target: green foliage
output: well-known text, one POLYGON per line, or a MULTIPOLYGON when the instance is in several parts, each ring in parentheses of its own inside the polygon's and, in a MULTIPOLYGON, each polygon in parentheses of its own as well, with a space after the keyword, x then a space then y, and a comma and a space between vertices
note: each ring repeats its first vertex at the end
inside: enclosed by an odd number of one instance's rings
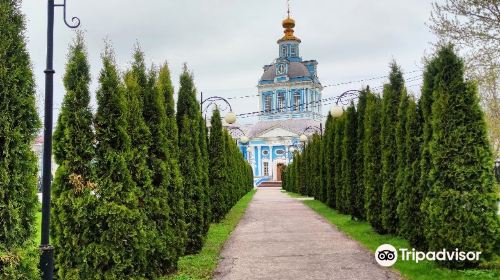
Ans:
POLYGON ((396 179, 398 170, 397 161, 397 156, 396 129, 398 122, 398 108, 401 99, 405 91, 403 75, 400 68, 394 62, 390 64, 391 70, 389 76, 389 84, 384 85, 384 89, 382 101, 381 128, 381 146, 382 156, 381 154, 383 187, 382 192, 382 224, 385 230, 390 233, 396 233, 398 224, 396 210, 398 205, 397 196, 397 190, 396 179))
POLYGON ((364 157, 364 170, 365 174, 364 178, 365 196, 365 204, 366 218, 377 232, 384 232, 382 224, 381 213, 382 215, 382 189, 383 183, 381 173, 381 155, 380 151, 381 147, 381 101, 379 97, 373 94, 368 94, 365 112, 364 127, 363 151, 364 157))
POLYGON ((355 163, 354 170, 356 179, 356 183, 353 187, 352 194, 352 198, 351 205, 352 203, 351 212, 352 216, 358 219, 365 219, 365 195, 364 178, 365 174, 364 167, 364 135, 365 131, 364 126, 365 112, 366 110, 367 96, 370 92, 369 87, 361 91, 359 96, 358 101, 356 112, 356 138, 357 142, 356 146, 355 163))
POLYGON ((357 141, 356 137, 357 135, 356 130, 357 126, 356 113, 353 102, 351 104, 347 109, 345 113, 345 122, 342 143, 342 158, 341 163, 342 173, 342 191, 341 196, 344 203, 339 209, 341 211, 345 213, 354 213, 353 207, 355 207, 356 185, 356 151, 357 141))
POLYGON ((420 160, 422 140, 422 117, 420 109, 412 98, 409 98, 406 112, 405 151, 405 158, 404 167, 401 171, 403 172, 403 177, 398 195, 399 204, 397 210, 399 221, 399 234, 408 240, 412 246, 420 248, 424 239, 423 233, 423 226, 422 222, 423 218, 420 209, 423 194, 418 185, 420 177, 420 160))
POLYGON ((89 89, 90 77, 90 67, 87 57, 84 40, 82 33, 78 33, 70 48, 64 81, 66 91, 54 135, 54 154, 58 167, 52 188, 53 193, 52 200, 52 209, 53 213, 51 223, 53 242, 55 249, 55 264, 58 277, 65 279, 74 276, 85 260, 81 250, 81 246, 87 246, 95 236, 86 229, 91 227, 95 223, 93 209, 97 200, 91 192, 95 186, 95 172, 93 162, 95 154, 92 112, 90 108, 90 93, 89 89))
POLYGON ((228 181, 228 174, 230 166, 228 166, 228 161, 226 157, 228 154, 226 150, 226 145, 225 141, 228 140, 224 137, 221 118, 219 110, 215 109, 212 114, 209 141, 209 173, 210 187, 211 191, 210 195, 212 203, 212 218, 213 222, 219 222, 224 216, 226 212, 230 197, 229 196, 229 190, 231 187, 228 181))
MULTIPOLYGON (((440 250, 444 248, 451 250, 458 248, 463 251, 481 251, 483 256, 488 257, 496 250, 495 245, 500 235, 499 220, 496 213, 497 209, 494 190, 493 159, 487 136, 485 121, 479 104, 476 85, 470 82, 464 82, 464 69, 462 60, 456 56, 451 46, 446 46, 439 49, 437 56, 439 65, 437 74, 434 81, 436 85, 433 94, 432 114, 431 123, 433 132, 430 144, 431 167, 429 178, 431 188, 423 204, 425 232, 430 250, 440 250)), ((473 262, 458 262, 442 262, 441 264, 452 267, 461 267, 474 266, 478 264, 473 262)))
MULTIPOLYGON (((169 217, 169 226, 173 233, 173 237, 172 246, 176 249, 176 253, 173 257, 174 259, 184 255, 185 244, 187 239, 186 227, 184 209, 184 193, 183 184, 179 164, 178 131, 175 113, 175 105, 173 96, 174 90, 172 86, 168 64, 164 63, 159 69, 158 78, 156 82, 156 90, 163 98, 159 96, 155 97, 156 102, 164 102, 160 105, 165 108, 165 117, 161 117, 157 120, 163 119, 164 129, 167 145, 159 143, 162 147, 158 146, 158 157, 164 159, 168 174, 167 191, 168 195, 169 217)), ((156 129, 150 128, 153 133, 156 129)), ((162 130, 159 126, 157 129, 160 131, 162 130)), ((159 139, 159 142, 165 140, 159 139)))
POLYGON ((324 158, 325 172, 326 204, 331 207, 335 207, 335 194, 334 175, 335 177, 334 167, 336 163, 334 160, 334 150, 335 128, 335 119, 329 113, 327 119, 325 126, 324 143, 324 158))
POLYGON ((345 127, 346 119, 344 114, 343 116, 337 119, 335 130, 334 149, 334 161, 338 163, 334 166, 335 174, 334 180, 336 205, 337 209, 344 211, 347 207, 346 206, 346 202, 344 199, 344 194, 343 173, 342 156, 343 140, 343 136, 345 131, 345 127))
POLYGON ((37 183, 37 161, 31 147, 40 125, 35 104, 35 84, 24 36, 24 18, 20 11, 20 1, 7 0, 0 3, 0 66, 0 213, 0 278, 5 279, 37 279, 37 253, 29 248, 34 245, 29 241, 34 233, 34 227, 35 211, 37 203, 36 193, 37 183))
POLYGON ((185 65, 183 72, 180 77, 180 85, 176 116, 179 132, 179 155, 179 164, 183 180, 185 215, 185 219, 187 226, 187 231, 186 254, 190 254, 198 252, 203 247, 204 237, 209 221, 205 221, 208 215, 206 213, 208 205, 206 205, 207 200, 208 184, 205 180, 207 172, 204 168, 209 166, 202 162, 205 158, 202 151, 205 134, 205 128, 201 126, 203 119, 196 98, 196 91, 194 85, 192 76, 185 65))
POLYGON ((131 140, 128 134, 128 109, 126 100, 127 94, 120 80, 112 51, 108 45, 102 57, 103 65, 99 79, 99 88, 97 92, 98 109, 95 118, 95 133, 97 142, 96 151, 96 163, 97 187, 95 191, 98 202, 96 207, 95 222, 93 227, 87 230, 93 232, 95 237, 92 243, 82 248, 82 254, 86 262, 80 267, 79 272, 82 279, 111 279, 140 278, 145 264, 148 250, 148 232, 147 217, 140 208, 139 196, 142 194, 142 190, 138 189, 129 169, 128 162, 131 158, 131 140))

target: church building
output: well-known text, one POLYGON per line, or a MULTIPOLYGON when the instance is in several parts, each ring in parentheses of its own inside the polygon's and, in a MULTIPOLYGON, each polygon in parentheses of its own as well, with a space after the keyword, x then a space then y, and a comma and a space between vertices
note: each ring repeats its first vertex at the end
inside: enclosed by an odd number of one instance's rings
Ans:
POLYGON ((294 35, 295 21, 289 16, 283 20, 284 36, 277 41, 279 55, 273 63, 263 67, 263 73, 257 85, 259 95, 259 121, 251 126, 244 128, 247 139, 246 143, 238 142, 245 157, 254 169, 254 182, 257 187, 261 182, 281 181, 281 172, 283 167, 291 162, 294 150, 301 149, 300 135, 310 136, 314 131, 309 128, 319 128, 322 121, 322 86, 317 76, 317 60, 303 60, 301 56, 300 47, 301 40, 294 35))

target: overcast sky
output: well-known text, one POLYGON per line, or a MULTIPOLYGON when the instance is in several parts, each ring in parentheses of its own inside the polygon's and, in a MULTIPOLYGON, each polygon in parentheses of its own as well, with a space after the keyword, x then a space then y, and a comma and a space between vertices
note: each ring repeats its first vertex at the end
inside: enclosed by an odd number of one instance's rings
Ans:
MULTIPOLYGON (((100 55, 104 47, 103 39, 108 37, 114 45, 117 61, 122 71, 130 64, 134 42, 139 42, 146 55, 147 62, 158 64, 168 60, 177 91, 178 78, 183 62, 187 62, 194 75, 198 91, 203 91, 205 96, 218 95, 226 97, 241 96, 257 93, 256 85, 262 73, 263 65, 271 63, 278 55, 277 40, 284 34, 280 23, 286 16, 286 0, 146 0, 142 1, 132 0, 68 0, 68 19, 77 15, 81 20, 80 29, 85 31, 89 57, 92 69, 92 91, 94 95, 101 66, 100 55)), ((318 62, 318 75, 323 85, 335 84, 387 75, 389 62, 394 58, 406 72, 419 70, 405 75, 409 90, 418 93, 421 82, 422 57, 433 49, 431 44, 435 39, 426 26, 431 10, 430 0, 380 0, 376 1, 358 0, 291 0, 291 15, 296 20, 295 35, 301 39, 301 56, 306 60, 315 58, 318 62)), ((46 48, 46 0, 24 0, 22 6, 27 22, 27 39, 38 86, 39 104, 43 104, 44 75, 46 48)), ((55 120, 64 94, 62 82, 68 47, 75 33, 63 24, 63 10, 57 8, 55 22, 55 47, 54 64, 56 72, 54 98, 55 120)), ((375 88, 384 83, 387 79, 377 79, 367 82, 360 82, 326 87, 323 92, 323 98, 335 96, 349 89, 358 89, 366 83, 375 88)), ((231 100, 236 114, 259 110, 257 97, 231 100)), ((253 119, 240 119, 242 123, 253 119)), ((329 106, 324 106, 325 115, 329 106)))

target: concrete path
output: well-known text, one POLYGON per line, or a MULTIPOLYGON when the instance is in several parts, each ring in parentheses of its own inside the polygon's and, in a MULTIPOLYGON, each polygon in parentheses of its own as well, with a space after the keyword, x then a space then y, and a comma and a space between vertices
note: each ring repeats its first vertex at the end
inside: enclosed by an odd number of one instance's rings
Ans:
POLYGON ((400 279, 399 275, 375 263, 374 256, 356 242, 350 239, 300 201, 289 197, 278 188, 258 189, 244 216, 226 244, 221 254, 221 259, 214 274, 214 279, 226 279, 235 280, 250 279, 254 280, 261 279, 285 280, 298 279, 400 279))

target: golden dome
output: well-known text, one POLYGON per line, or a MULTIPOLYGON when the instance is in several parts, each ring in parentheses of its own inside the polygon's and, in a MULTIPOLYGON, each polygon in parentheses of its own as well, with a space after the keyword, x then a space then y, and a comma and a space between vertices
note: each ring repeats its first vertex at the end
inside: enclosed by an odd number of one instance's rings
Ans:
POLYGON ((282 24, 283 28, 294 28, 295 26, 295 22, 292 18, 288 17, 282 21, 282 24))
POLYGON ((277 41, 279 43, 282 41, 291 40, 295 40, 300 42, 300 39, 294 36, 294 32, 293 28, 295 27, 295 22, 289 15, 287 18, 282 21, 282 25, 284 29, 285 27, 284 33, 285 35, 277 41))

